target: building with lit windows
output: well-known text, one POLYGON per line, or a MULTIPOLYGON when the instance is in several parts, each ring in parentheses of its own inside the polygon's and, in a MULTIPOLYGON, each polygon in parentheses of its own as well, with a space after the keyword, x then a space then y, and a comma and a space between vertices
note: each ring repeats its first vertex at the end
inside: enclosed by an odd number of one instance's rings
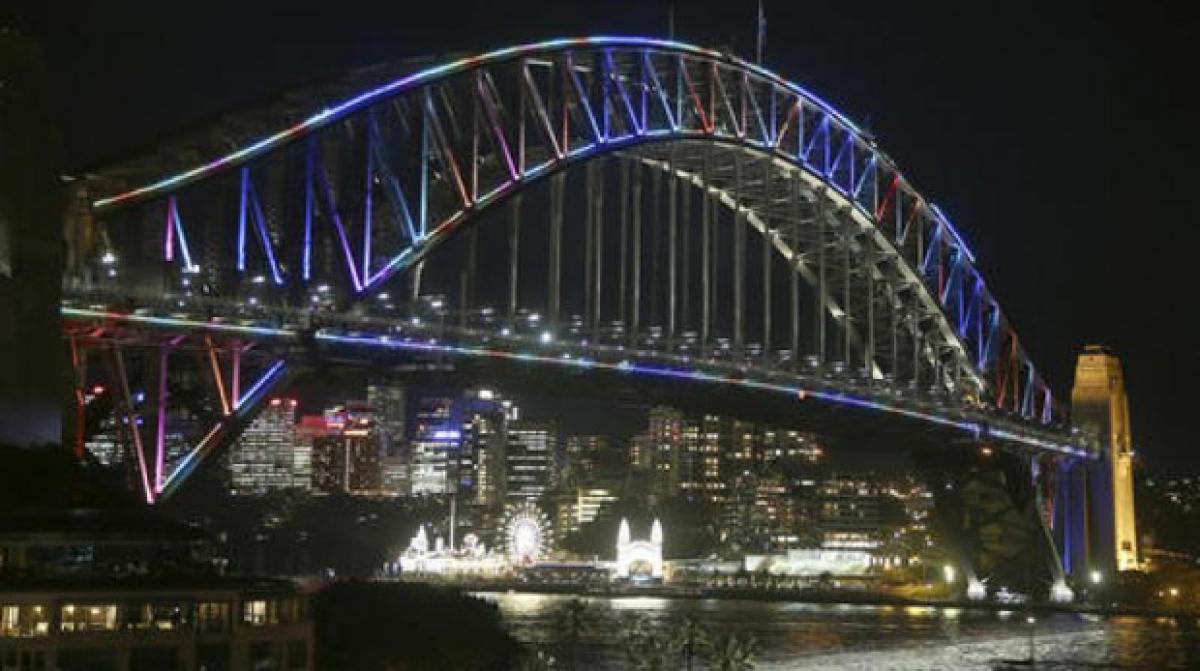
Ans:
POLYGON ((410 445, 410 464, 411 494, 416 495, 444 495, 455 491, 450 479, 451 463, 459 454, 462 440, 461 428, 455 420, 453 399, 448 398, 427 398, 420 401, 416 414, 410 445))
POLYGON ((562 492, 557 498, 557 508, 556 529, 560 534, 577 531, 583 526, 592 522, 608 507, 620 499, 615 487, 591 486, 593 487, 577 487, 562 492))
POLYGON ((505 485, 503 470, 506 456, 507 424, 510 418, 515 418, 517 414, 516 406, 493 389, 467 389, 457 403, 456 413, 461 423, 461 447, 456 459, 452 459, 453 477, 460 500, 494 508, 502 505, 505 485))
POLYGON ((608 452, 610 444, 608 437, 600 435, 572 435, 564 437, 561 455, 562 461, 558 469, 560 483, 567 487, 582 486, 593 483, 600 475, 604 452, 608 452))
POLYGON ((681 457, 684 450, 683 435, 684 418, 682 412, 672 408, 657 406, 650 410, 647 433, 648 441, 647 446, 650 456, 650 467, 653 471, 652 484, 652 492, 665 496, 673 496, 678 494, 680 489, 681 457))
POLYGON ((363 403, 352 403, 327 410, 322 416, 311 416, 301 419, 301 435, 312 440, 312 480, 314 492, 325 494, 344 493, 357 496, 386 496, 383 479, 383 457, 373 412, 363 403))
POLYGON ((312 478, 311 442, 300 440, 296 424, 297 404, 295 399, 272 398, 229 450, 228 457, 230 492, 236 495, 260 495, 273 491, 289 489, 310 490, 312 478))
POLYGON ((408 496, 411 492, 411 482, 409 458, 409 454, 401 453, 381 458, 381 471, 382 491, 385 496, 399 497, 408 496))
POLYGON ((406 434, 407 396, 405 386, 378 382, 367 385, 366 403, 373 413, 384 456, 391 457, 399 454, 404 450, 406 434))
POLYGON ((834 475, 824 480, 818 487, 819 506, 817 523, 821 534, 821 547, 825 549, 869 550, 881 546, 882 530, 880 511, 883 492, 877 480, 869 476, 834 475))
POLYGON ((724 452, 730 440, 729 420, 706 413, 700 419, 686 421, 682 428, 683 452, 680 462, 680 491, 683 495, 700 497, 718 504, 724 502, 727 491, 727 485, 723 476, 724 452))
POLYGON ((505 465, 505 487, 507 500, 533 500, 544 496, 553 485, 553 474, 557 444, 557 435, 554 422, 516 420, 508 424, 505 465))
POLYGON ((143 511, 72 510, 61 512, 0 516, 0 644, 0 668, 26 671, 63 670, 161 671, 201 669, 277 669, 285 671, 307 671, 313 668, 313 626, 307 598, 286 581, 226 578, 219 575, 206 540, 194 531, 143 511))

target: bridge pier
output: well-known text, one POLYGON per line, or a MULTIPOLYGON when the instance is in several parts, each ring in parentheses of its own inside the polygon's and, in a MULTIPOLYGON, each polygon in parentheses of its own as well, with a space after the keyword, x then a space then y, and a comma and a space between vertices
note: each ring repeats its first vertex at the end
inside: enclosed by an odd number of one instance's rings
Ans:
POLYGON ((934 495, 942 541, 947 550, 947 563, 961 571, 969 586, 978 581, 993 591, 1001 587, 1040 598, 1051 597, 1053 587, 1064 584, 1059 555, 1043 515, 1031 460, 1021 455, 969 442, 919 454, 917 460, 934 495))
POLYGON ((1087 528, 1088 524, 1088 468, 1085 462, 1075 459, 1063 459, 1058 461, 1055 477, 1055 493, 1053 511, 1052 529, 1062 562, 1064 572, 1078 582, 1085 580, 1089 571, 1088 542, 1087 528))

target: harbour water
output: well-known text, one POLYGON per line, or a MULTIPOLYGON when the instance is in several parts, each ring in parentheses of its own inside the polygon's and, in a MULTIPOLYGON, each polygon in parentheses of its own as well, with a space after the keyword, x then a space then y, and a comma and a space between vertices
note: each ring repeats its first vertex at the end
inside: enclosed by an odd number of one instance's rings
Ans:
MULTIPOLYGON (((614 617, 625 611, 638 611, 655 626, 665 626, 687 614, 693 615, 715 632, 751 634, 762 644, 757 670, 768 671, 797 669, 906 670, 991 669, 999 660, 1027 659, 1031 632, 1039 668, 1068 669, 1200 669, 1200 623, 1193 619, 1116 616, 1110 617, 1064 613, 1040 614, 1031 626, 1023 613, 951 608, 810 604, 734 600, 639 597, 583 597, 601 612, 614 617)), ((546 643, 555 607, 573 596, 507 592, 478 594, 496 603, 514 636, 525 643, 546 643)), ((589 638, 580 650, 581 668, 602 670, 626 668, 615 628, 589 638)))

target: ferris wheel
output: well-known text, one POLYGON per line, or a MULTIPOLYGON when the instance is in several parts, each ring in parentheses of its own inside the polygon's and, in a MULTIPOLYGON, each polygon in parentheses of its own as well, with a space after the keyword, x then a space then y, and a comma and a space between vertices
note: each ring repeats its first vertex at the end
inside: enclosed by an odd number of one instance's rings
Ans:
POLYGON ((525 501, 518 504, 510 504, 506 509, 503 524, 505 551, 512 565, 525 566, 535 563, 549 554, 553 546, 553 536, 549 518, 534 502, 525 501))

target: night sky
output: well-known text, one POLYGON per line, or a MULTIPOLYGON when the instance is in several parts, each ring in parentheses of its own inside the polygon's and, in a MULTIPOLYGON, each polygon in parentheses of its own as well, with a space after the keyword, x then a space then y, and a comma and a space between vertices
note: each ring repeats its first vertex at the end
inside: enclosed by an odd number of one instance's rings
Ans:
MULTIPOLYGON (((938 202, 968 240, 990 285, 1059 398, 1068 398, 1076 352, 1087 342, 1111 344, 1123 358, 1133 411, 1135 443, 1154 472, 1200 470, 1200 448, 1191 427, 1200 414, 1200 349, 1193 332, 1200 223, 1197 218, 1197 115, 1195 37, 1199 25, 1179 11, 1148 2, 1106 3, 940 3, 767 0, 767 66, 815 92, 870 129, 925 195, 938 202)), ((18 17, 46 47, 65 148, 63 170, 75 171, 150 149, 157 140, 311 81, 325 79, 355 66, 418 55, 476 51, 554 36, 593 34, 666 35, 666 0, 569 2, 470 1, 368 3, 344 0, 324 3, 119 3, 78 3, 85 8, 19 11, 18 17)), ((676 2, 676 38, 694 43, 727 46, 748 57, 754 50, 754 2, 676 2)))

